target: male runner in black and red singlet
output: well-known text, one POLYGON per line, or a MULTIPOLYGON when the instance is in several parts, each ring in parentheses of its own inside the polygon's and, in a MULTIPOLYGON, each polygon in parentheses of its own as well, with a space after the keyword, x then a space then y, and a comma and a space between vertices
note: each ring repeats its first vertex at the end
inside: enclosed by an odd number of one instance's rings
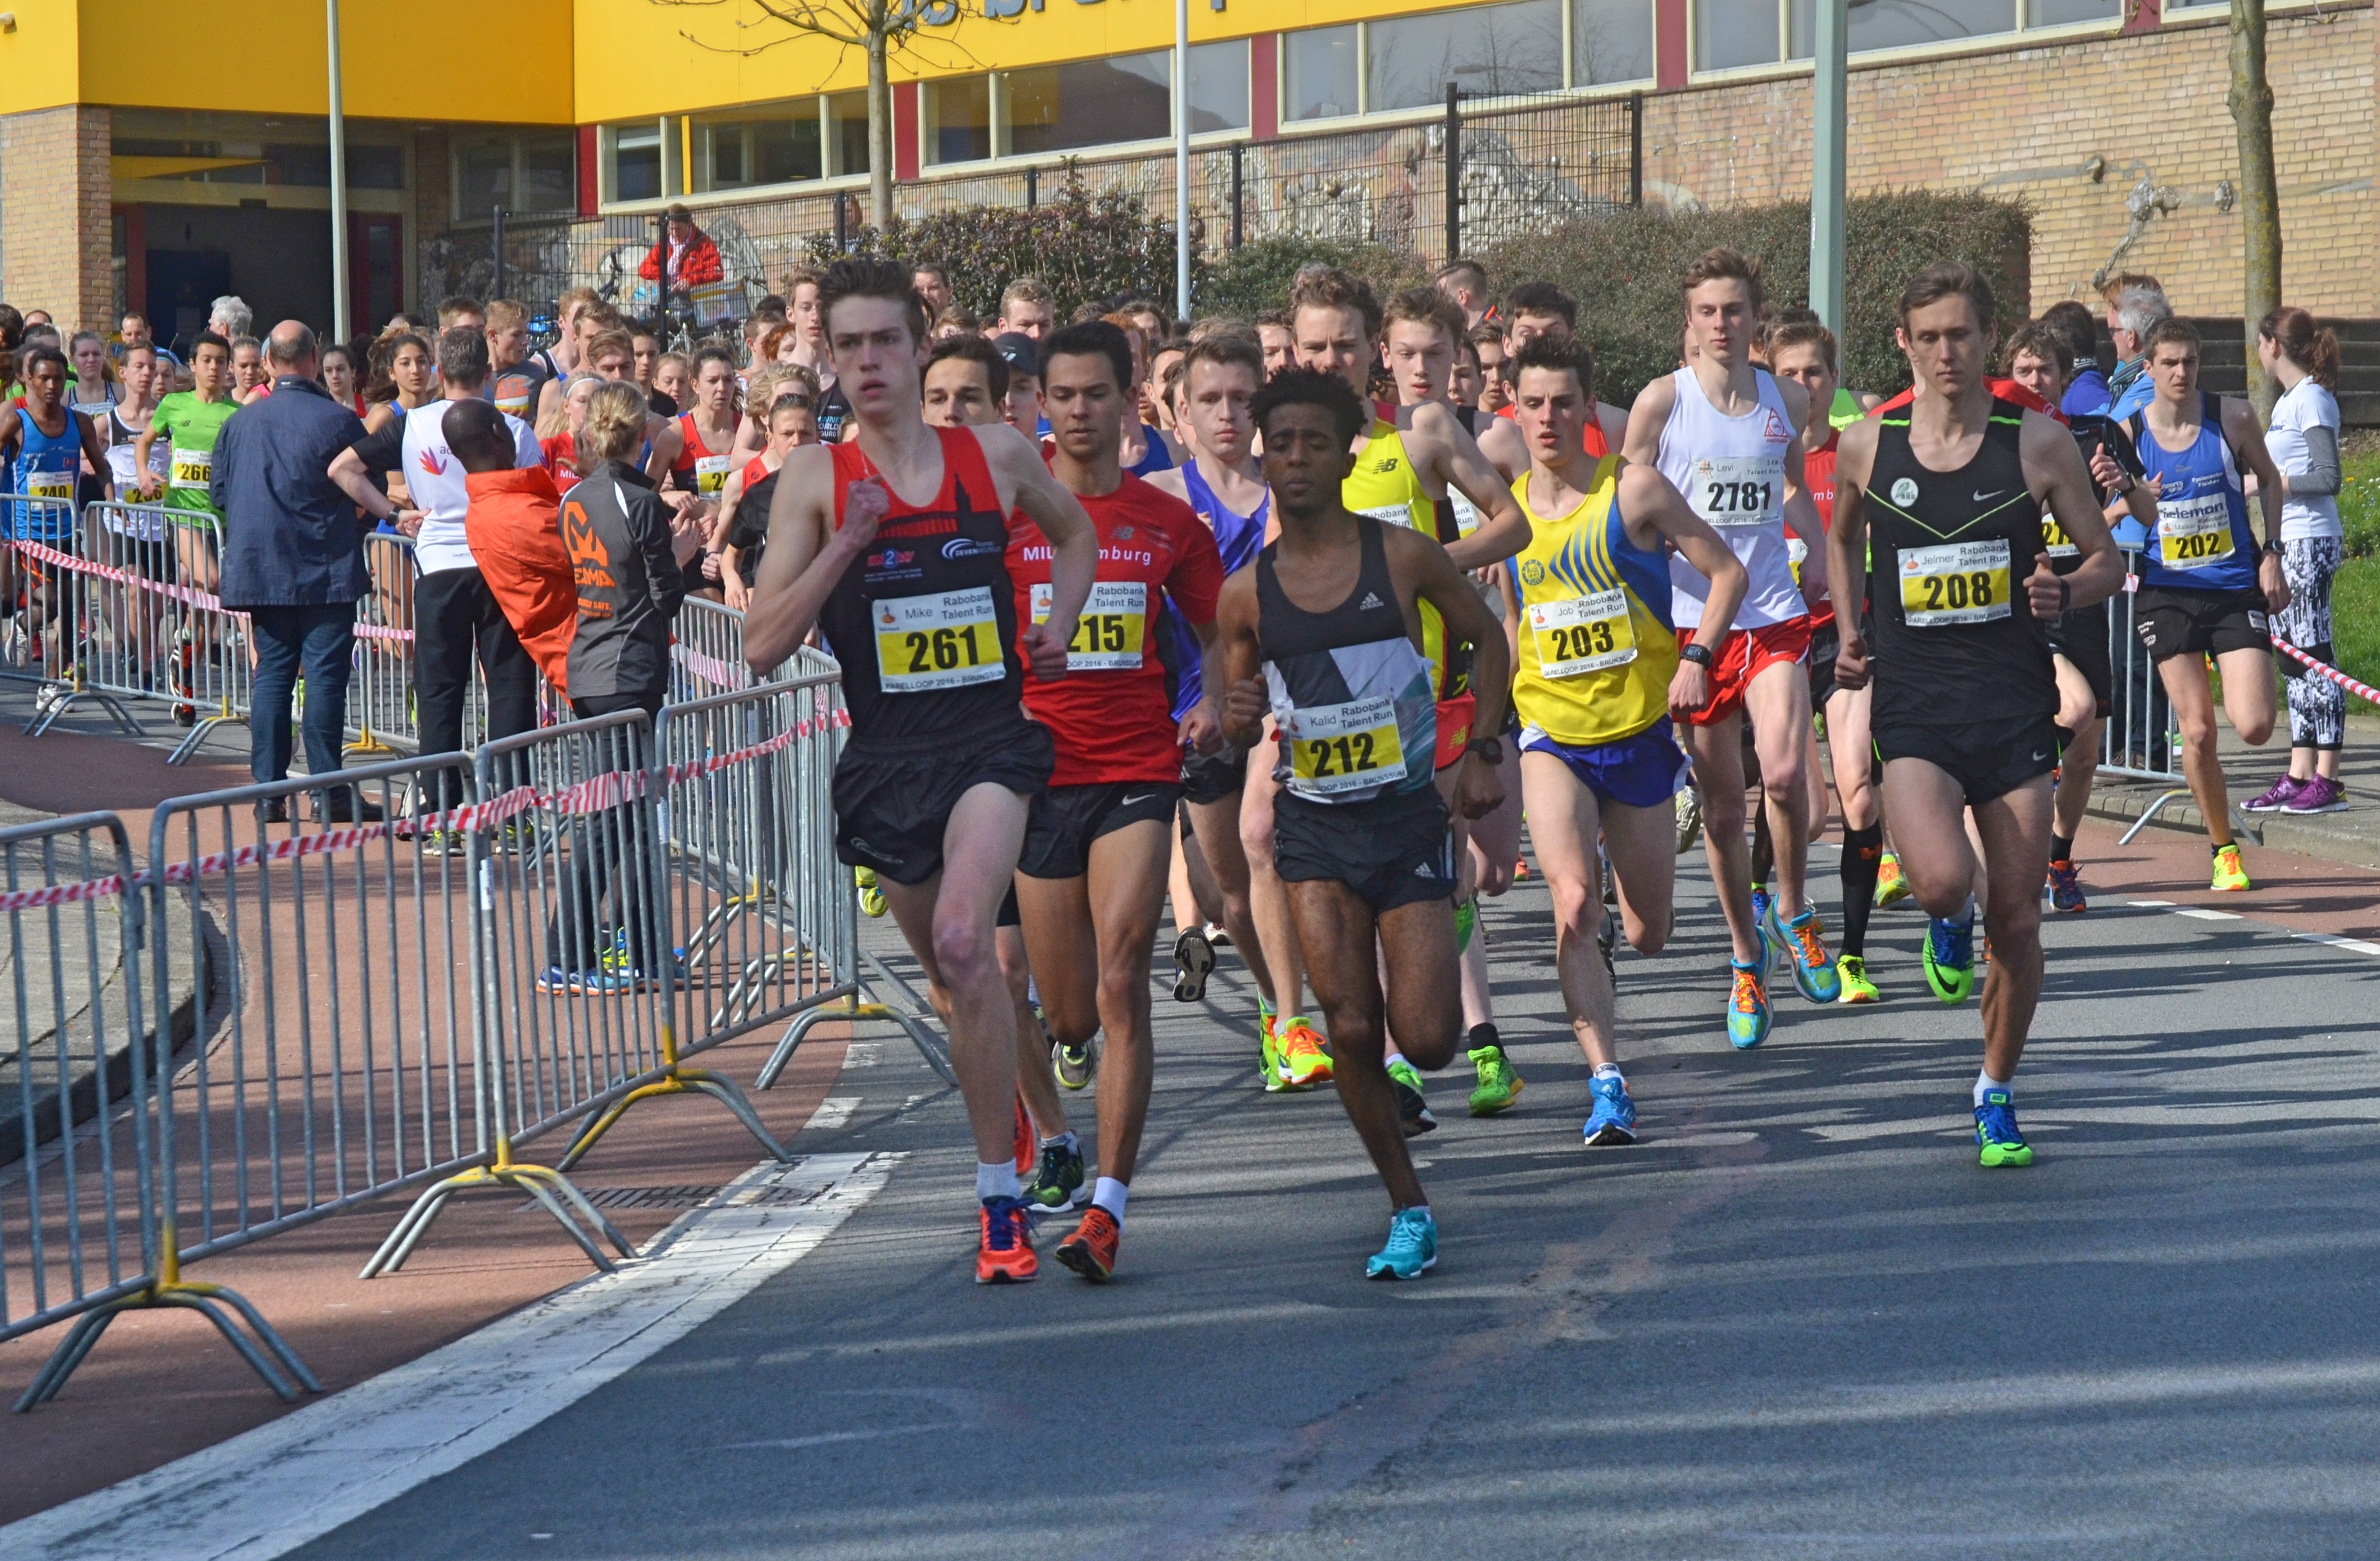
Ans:
POLYGON ((781 469, 767 551, 744 624, 747 661, 763 676, 794 652, 815 625, 840 663, 853 726, 832 784, 840 858, 875 870, 908 945, 947 1003, 952 1052, 976 1143, 982 1231, 975 1274, 978 1283, 1029 1281, 1038 1272, 1014 1153, 1016 1072, 1015 1014, 994 952, 994 919, 1016 868, 1031 797, 1048 783, 1054 759, 1048 730, 1023 716, 1024 659, 1044 681, 1062 677, 1096 566, 1097 535, 1081 505, 1051 476, 1032 444, 1007 428, 929 429, 920 413, 927 319, 903 266, 852 259, 831 266, 818 286, 830 353, 861 432, 854 443, 792 450, 781 469), (1035 525, 1051 544, 1051 597, 1046 622, 1020 624, 1005 559, 1014 528, 1035 525))

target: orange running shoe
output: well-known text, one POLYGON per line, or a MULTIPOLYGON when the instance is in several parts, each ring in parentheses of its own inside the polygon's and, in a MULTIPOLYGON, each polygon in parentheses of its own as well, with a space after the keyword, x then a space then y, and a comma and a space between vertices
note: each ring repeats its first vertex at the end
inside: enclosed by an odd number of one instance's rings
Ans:
POLYGON ((1058 1248, 1054 1256, 1060 1263, 1086 1280, 1099 1285, 1108 1282, 1115 1265, 1120 1239, 1120 1225, 1106 1210, 1093 1204, 1075 1229, 1058 1248))
POLYGON ((1277 1049, 1288 1090, 1305 1090, 1333 1081, 1332 1063, 1320 1036, 1304 1016, 1293 1016, 1277 1021, 1275 1033, 1277 1049))
POLYGON ((1038 1261, 1032 1246, 1027 1207, 1021 1200, 995 1197, 981 1201, 981 1233, 976 1269, 976 1282, 980 1285, 1029 1282, 1038 1276, 1038 1261))
POLYGON ((1014 1152, 1015 1169, 1020 1177, 1030 1176, 1038 1165, 1037 1142, 1032 1123, 1020 1094, 1016 1100, 1014 1125, 1014 1152))

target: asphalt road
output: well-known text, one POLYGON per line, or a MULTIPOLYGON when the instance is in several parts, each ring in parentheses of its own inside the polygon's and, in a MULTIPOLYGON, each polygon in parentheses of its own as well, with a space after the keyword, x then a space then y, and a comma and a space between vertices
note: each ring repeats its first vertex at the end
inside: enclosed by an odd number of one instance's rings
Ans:
POLYGON ((1228 955, 1203 1009, 1159 1004, 1157 1101, 1115 1285, 1094 1289, 1050 1264, 1036 1286, 986 1290, 968 1283, 974 1227, 962 1111, 890 1030, 865 1038, 837 1090, 860 1101, 842 1128, 803 1134, 804 1152, 907 1151, 889 1184, 816 1250, 710 1323, 526 1434, 314 1542, 306 1557, 802 1557, 1830 1556, 2347 1557, 2380 1553, 2380 958, 2250 921, 2129 908, 2115 896, 2050 927, 2050 982, 2017 1102, 2038 1158, 2030 1171, 1980 1171, 1967 1121, 1980 1018, 1924 995, 1913 909, 1878 915, 1869 955, 1889 1001, 1873 1009, 1815 1008, 1785 995, 1773 1041, 1752 1055, 1730 1051, 1719 1024, 1723 945, 1696 855, 1682 863, 1683 923, 1669 955, 1620 967, 1640 1147, 1584 1151, 1587 1072, 1559 1018, 1545 889, 1530 880, 1489 911, 1498 1005, 1527 1091, 1507 1116, 1472 1121, 1454 1074, 1433 1091, 1445 1125, 1418 1145, 1444 1241, 1437 1272, 1412 1286, 1361 1281, 1389 1210, 1332 1097, 1261 1095, 1243 971, 1228 955))

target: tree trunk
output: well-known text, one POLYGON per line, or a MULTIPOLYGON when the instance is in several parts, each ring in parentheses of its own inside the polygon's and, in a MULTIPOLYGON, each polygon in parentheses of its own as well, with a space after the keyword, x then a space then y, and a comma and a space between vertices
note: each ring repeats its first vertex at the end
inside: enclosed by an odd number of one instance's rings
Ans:
POLYGON ((2228 107, 2235 123, 2240 165, 2240 203, 2244 233, 2244 334, 2248 386, 2260 416, 2269 418, 2279 390, 2262 372, 2256 350, 2256 327, 2264 316, 2281 302, 2282 248, 2272 133, 2273 93, 2266 76, 2265 0, 2230 0, 2228 107))
POLYGON ((890 226, 893 213, 894 124, 887 66, 887 29, 899 24, 885 0, 879 0, 870 21, 868 55, 868 104, 870 175, 869 190, 869 223, 880 234, 890 226))

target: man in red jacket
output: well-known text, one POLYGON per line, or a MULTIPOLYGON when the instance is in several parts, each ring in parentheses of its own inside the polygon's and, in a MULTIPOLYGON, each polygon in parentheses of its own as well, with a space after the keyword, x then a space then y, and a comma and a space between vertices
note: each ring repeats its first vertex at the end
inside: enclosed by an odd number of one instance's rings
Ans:
POLYGON ((722 281, 723 265, 715 242, 697 227, 687 207, 674 203, 666 210, 666 239, 652 248, 639 268, 639 275, 645 280, 664 284, 663 293, 699 285, 722 281))

